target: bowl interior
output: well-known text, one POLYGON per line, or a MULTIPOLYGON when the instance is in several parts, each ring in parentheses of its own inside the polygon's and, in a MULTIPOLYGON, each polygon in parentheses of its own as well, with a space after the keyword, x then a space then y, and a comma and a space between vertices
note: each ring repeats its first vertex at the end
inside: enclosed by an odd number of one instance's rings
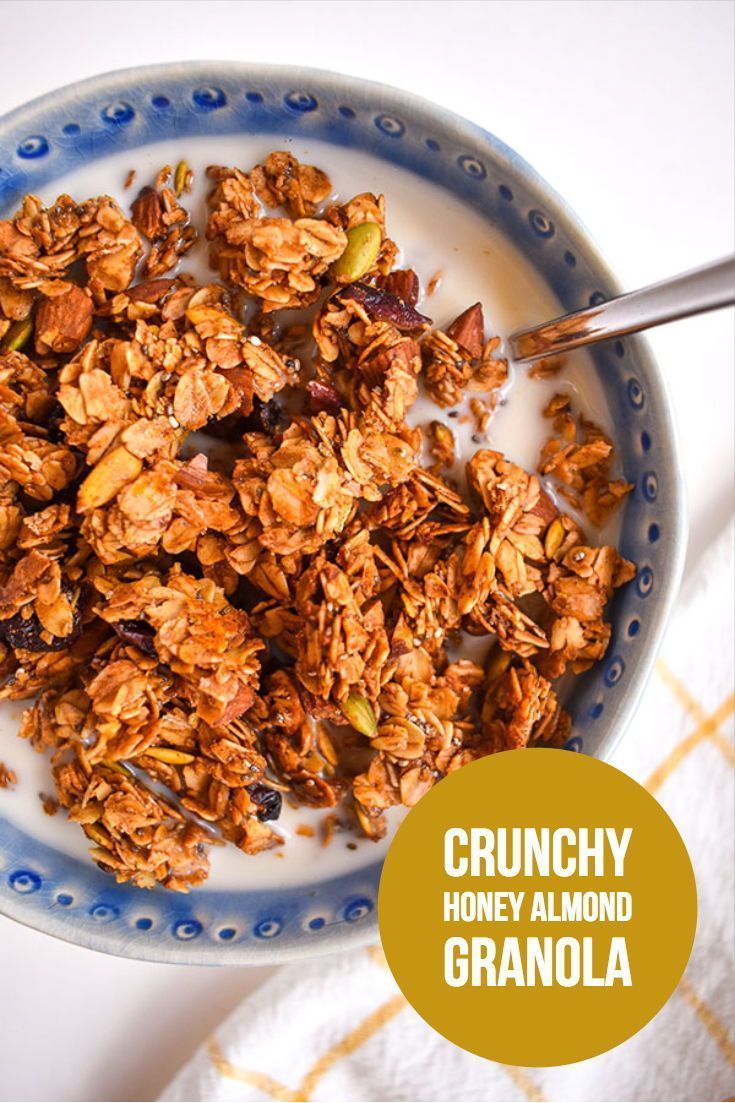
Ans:
MULTIPOLYGON (((615 295, 619 289, 586 233, 566 206, 523 160, 487 132, 427 102, 386 87, 333 74, 286 68, 207 62, 142 68, 104 75, 41 98, 0 120, 0 211, 8 213, 27 191, 36 192, 82 165, 166 139, 272 133, 362 151, 445 188, 454 202, 468 205, 512 242, 543 278, 566 311, 615 295)), ((199 890, 188 897, 119 886, 90 863, 77 861, 0 816, 0 910, 41 930, 97 949, 154 960, 186 962, 261 962, 326 951, 374 937, 380 861, 302 888, 237 891, 199 890)), ((622 514, 620 551, 639 565, 637 579, 615 596, 611 612, 613 634, 606 660, 577 681, 569 706, 575 723, 571 748, 606 758, 627 724, 648 677, 679 576, 684 546, 681 486, 670 414, 658 371, 640 338, 597 345, 591 359, 617 431, 616 442, 625 477, 636 485, 622 514)))

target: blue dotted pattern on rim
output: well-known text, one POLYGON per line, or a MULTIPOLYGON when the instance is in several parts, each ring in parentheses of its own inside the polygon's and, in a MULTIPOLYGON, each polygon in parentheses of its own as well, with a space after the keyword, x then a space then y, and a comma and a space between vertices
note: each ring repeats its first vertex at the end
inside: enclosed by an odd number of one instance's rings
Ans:
POLYGON ((374 120, 375 126, 385 135, 391 138, 396 139, 402 138, 405 133, 405 124, 399 119, 389 115, 383 114, 378 114, 374 120))
MULTIPOLYGON (((380 96, 372 87, 315 80, 315 86, 298 87, 259 77, 256 69, 246 81, 219 72, 213 65, 209 80, 168 71, 152 82, 132 75, 124 87, 111 79, 108 96, 81 88, 72 101, 66 93, 44 105, 42 127, 26 133, 14 125, 0 125, 0 209, 11 210, 26 191, 37 191, 85 161, 166 138, 244 132, 311 137, 355 147, 410 170, 445 187, 497 224, 542 272, 566 310, 601 302, 607 297, 579 247, 543 208, 543 187, 511 172, 489 134, 464 149, 448 124, 437 124, 435 131, 410 116, 381 110, 380 96)), ((318 940, 339 924, 359 924, 373 920, 380 868, 379 864, 308 888, 234 893, 203 890, 185 900, 175 895, 115 885, 100 871, 47 847, 0 819, 0 894, 68 916, 70 924, 105 928, 128 946, 131 939, 155 940, 160 958, 166 958, 166 944, 297 943, 304 934, 318 940)), ((606 390, 614 421, 628 426, 621 448, 625 475, 636 487, 628 502, 621 551, 640 564, 636 581, 615 596, 612 609, 613 633, 607 662, 581 678, 571 706, 576 730, 566 747, 594 754, 599 737, 596 730, 609 694, 624 694, 627 672, 636 668, 636 649, 643 644, 646 602, 656 590, 657 553, 666 543, 666 513, 659 507, 659 467, 665 454, 637 367, 635 354, 623 340, 594 350, 595 363, 606 390)))
POLYGON ((33 160, 47 156, 49 152, 49 144, 46 138, 41 135, 31 135, 19 144, 16 151, 18 157, 23 160, 33 160))
POLYGON ((218 110, 226 106, 227 102, 227 96, 221 88, 215 87, 196 88, 192 93, 192 102, 197 110, 207 112, 218 110))
POLYGON ((116 101, 104 107, 100 113, 102 121, 112 127, 125 127, 131 124, 135 118, 135 110, 128 102, 122 101, 116 101))
POLYGON ((305 929, 313 938, 326 934, 337 925, 356 925, 371 916, 375 908, 377 884, 370 868, 332 880, 306 892, 292 889, 250 893, 202 892, 183 897, 171 893, 151 892, 117 884, 94 866, 65 855, 29 837, 7 822, 0 821, 0 895, 17 899, 34 895, 39 906, 63 912, 78 927, 96 934, 101 927, 126 939, 143 938, 160 943, 195 943, 206 950, 217 945, 249 942, 296 941, 305 929), (23 862, 14 863, 13 854, 23 853, 23 862), (223 917, 232 917, 232 922, 223 921, 223 917), (308 919, 304 909, 308 901, 308 919))

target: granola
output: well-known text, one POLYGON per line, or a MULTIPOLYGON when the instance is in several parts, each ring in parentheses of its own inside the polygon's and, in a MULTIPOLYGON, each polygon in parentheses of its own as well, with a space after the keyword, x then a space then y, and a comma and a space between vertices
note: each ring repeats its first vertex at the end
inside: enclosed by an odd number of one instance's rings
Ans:
POLYGON ((150 242, 151 247, 144 264, 144 274, 151 278, 160 276, 174 268, 177 262, 195 243, 197 236, 195 228, 189 224, 189 215, 177 198, 185 187, 186 172, 180 188, 168 186, 171 169, 166 165, 157 178, 156 186, 145 186, 139 193, 131 208, 133 223, 143 237, 150 242))
MULTIPOLYGON (((439 779, 478 757, 511 748, 564 745, 572 725, 555 680, 587 669, 604 655, 610 638, 607 603, 636 571, 612 546, 594 547, 578 516, 601 525, 632 487, 613 475, 612 442, 559 393, 544 411, 554 428, 533 474, 489 446, 475 449, 459 479, 462 421, 474 426, 473 443, 485 445, 509 375, 498 336, 487 336, 482 303, 474 303, 441 329, 419 310, 421 283, 388 233, 386 199, 369 191, 337 203, 327 173, 278 150, 250 169, 210 166, 205 235, 216 280, 203 286, 177 269, 198 236, 183 202, 194 176, 184 159, 133 195, 129 218, 110 196, 78 202, 63 194, 48 208, 31 195, 0 230, 0 698, 36 698, 24 714, 19 734, 51 758, 55 795, 40 795, 49 816, 61 805, 87 836, 93 861, 120 881, 187 892, 207 878, 210 846, 228 843, 251 855, 283 845, 277 822, 283 803, 329 810, 321 825, 322 842, 351 828, 374 840, 385 834, 388 808, 414 805, 439 779), (467 635, 486 640, 489 655, 483 664, 461 657, 467 635), (421 391, 439 407, 423 427, 412 423, 421 391), (280 310, 309 310, 295 319, 280 310)), ((556 361, 534 370, 539 379, 553 378, 563 366, 556 361)), ((12 785, 15 776, 0 764, 0 786, 12 785)))
POLYGON ((17 776, 14 771, 9 768, 2 762, 0 762, 0 789, 13 789, 18 781, 17 776))
POLYGON ((508 371, 507 361, 495 355, 501 340, 496 335, 485 342, 483 309, 481 303, 476 303, 461 314, 444 331, 437 329, 427 336, 422 345, 427 391, 437 404, 443 407, 455 406, 460 402, 466 389, 492 395, 506 382, 508 371))
POLYGON ((572 506, 584 513, 594 525, 602 526, 633 488, 633 484, 621 479, 612 479, 610 461, 614 446, 601 428, 581 415, 575 419, 569 395, 556 394, 544 410, 544 417, 551 419, 556 436, 550 438, 543 447, 539 463, 540 474, 554 477, 562 484, 560 492, 572 506))

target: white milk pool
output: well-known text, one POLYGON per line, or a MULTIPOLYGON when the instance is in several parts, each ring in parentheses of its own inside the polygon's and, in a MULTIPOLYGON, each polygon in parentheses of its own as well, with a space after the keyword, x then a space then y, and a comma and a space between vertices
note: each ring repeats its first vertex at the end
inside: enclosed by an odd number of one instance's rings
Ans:
MULTIPOLYGON (((438 325, 447 325, 459 312, 478 300, 483 302, 487 333, 504 337, 523 327, 562 314, 558 301, 528 263, 497 230, 447 192, 403 170, 356 151, 339 149, 317 141, 305 143, 275 136, 235 136, 162 142, 97 161, 55 182, 41 197, 49 204, 63 191, 80 200, 99 194, 114 195, 126 212, 141 186, 152 182, 160 168, 185 158, 196 174, 192 194, 182 199, 200 231, 204 222, 204 199, 209 186, 203 170, 210 164, 236 165, 247 170, 274 149, 287 149, 300 159, 327 171, 334 185, 334 198, 344 201, 362 191, 382 192, 386 196, 388 233, 402 247, 402 263, 417 270, 424 294, 418 308, 438 325), (442 273, 435 292, 426 297, 425 290, 436 273, 442 273), (127 191, 123 185, 130 169, 136 169, 136 181, 127 191)), ((327 847, 320 845, 319 828, 328 810, 291 809, 285 802, 277 827, 285 837, 287 845, 251 858, 231 846, 213 848, 209 888, 269 888, 326 879, 368 865, 383 855, 402 812, 394 810, 388 837, 378 844, 338 832, 327 847), (315 831, 313 838, 296 832, 303 825, 315 831)), ((602 390, 584 351, 568 356, 562 376, 548 381, 529 379, 525 368, 511 365, 509 380, 481 446, 497 448, 526 469, 533 471, 549 428, 540 411, 555 391, 571 392, 576 407, 609 430, 610 418, 602 390)), ((26 702, 0 703, 0 759, 19 776, 15 791, 0 790, 0 815, 49 846, 86 859, 88 843, 80 829, 67 821, 62 810, 52 818, 44 813, 37 795, 54 792, 47 761, 15 735, 26 702)), ((477 445, 470 441, 474 428, 470 420, 449 419, 435 405, 420 398, 410 419, 416 425, 441 417, 454 431, 465 459, 477 445)), ((206 266, 207 247, 202 237, 180 267, 204 281, 211 277, 206 266)), ((477 641, 468 641, 468 657, 477 657, 477 641)))

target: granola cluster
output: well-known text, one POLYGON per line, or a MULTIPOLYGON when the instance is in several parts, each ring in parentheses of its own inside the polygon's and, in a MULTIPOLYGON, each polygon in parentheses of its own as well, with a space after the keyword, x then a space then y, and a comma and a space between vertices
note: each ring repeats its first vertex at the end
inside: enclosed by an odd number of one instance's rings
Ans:
POLYGON ((604 655, 609 639, 606 603, 635 571, 611 546, 593 547, 579 525, 579 511, 599 525, 631 487, 611 474, 611 442, 558 395, 546 411, 556 435, 544 446, 538 473, 553 478, 577 513, 563 513, 538 479, 490 448, 476 450, 458 481, 456 438, 439 414, 422 429, 409 421, 421 388, 442 409, 467 401, 483 432, 509 374, 478 302, 440 329, 418 310, 419 280, 387 233, 385 199, 367 192, 337 204, 327 174, 277 151, 251 170, 210 166, 205 236, 217 281, 204 286, 174 270, 198 238, 183 200, 193 181, 188 165, 165 169, 133 199, 130 219, 109 196, 77 203, 64 194, 49 209, 31 195, 0 232, 0 698, 37 698, 24 715, 20 734, 52 757, 55 799, 90 840, 92 858, 120 881, 186 891, 207 877, 209 847, 228 841, 251 855, 284 842, 274 826, 284 801, 328 810, 329 830, 348 821, 373 840, 385 833, 387 808, 414 804, 442 777, 476 758, 508 748, 564 744, 571 726, 553 683, 566 672, 580 673, 604 655), (461 656, 465 636, 486 638, 488 658, 482 665, 461 656), (280 310, 310 310, 295 322, 280 310))
POLYGON ((633 485, 623 479, 611 479, 612 443, 600 427, 580 414, 575 419, 569 394, 556 394, 543 411, 545 417, 551 420, 555 434, 544 445, 539 463, 540 474, 554 477, 561 485, 559 492, 574 508, 584 513, 594 525, 602 526, 618 506, 623 498, 633 489, 633 485))

